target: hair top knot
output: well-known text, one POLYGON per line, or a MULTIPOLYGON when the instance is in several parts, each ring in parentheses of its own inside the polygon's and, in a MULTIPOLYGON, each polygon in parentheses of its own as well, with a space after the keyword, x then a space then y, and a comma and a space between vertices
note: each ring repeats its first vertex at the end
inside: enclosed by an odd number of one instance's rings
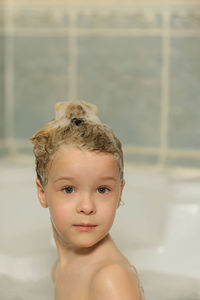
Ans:
POLYGON ((74 123, 78 126, 83 122, 83 119, 77 118, 73 118, 72 121, 74 123))
POLYGON ((75 118, 79 118, 77 119, 83 118, 88 120, 92 120, 99 123, 100 121, 98 117, 96 115, 98 111, 97 106, 93 104, 90 104, 82 100, 71 100, 73 101, 60 102, 56 103, 55 106, 55 121, 66 119, 71 120, 75 118))

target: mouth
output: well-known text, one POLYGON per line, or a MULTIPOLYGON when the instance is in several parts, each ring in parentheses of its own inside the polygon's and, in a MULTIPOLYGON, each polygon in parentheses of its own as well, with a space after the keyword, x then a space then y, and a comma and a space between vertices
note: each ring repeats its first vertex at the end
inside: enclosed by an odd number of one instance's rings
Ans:
POLYGON ((84 232, 90 231, 96 227, 97 225, 90 224, 86 224, 80 223, 82 224, 74 225, 75 226, 77 230, 82 231, 86 231, 84 232))
POLYGON ((79 224, 74 224, 74 226, 85 227, 95 227, 98 225, 90 224, 81 223, 79 224))

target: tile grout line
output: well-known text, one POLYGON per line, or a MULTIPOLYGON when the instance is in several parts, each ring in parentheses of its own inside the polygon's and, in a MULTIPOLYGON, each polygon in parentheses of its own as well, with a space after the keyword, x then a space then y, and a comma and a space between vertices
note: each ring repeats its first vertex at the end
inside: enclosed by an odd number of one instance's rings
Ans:
POLYGON ((13 91, 14 75, 13 65, 14 61, 13 59, 14 51, 14 44, 13 37, 12 32, 13 34, 12 13, 12 2, 13 1, 9 0, 5 1, 4 19, 5 25, 4 31, 5 37, 5 104, 4 108, 5 120, 5 144, 9 146, 8 147, 14 144, 14 89, 13 91), (7 30, 9 27, 9 35, 7 34, 7 30))
MULTIPOLYGON (((165 3, 159 0, 155 1, 155 0, 151 1, 147 0, 133 1, 127 1, 125 2, 121 0, 122 1, 103 1, 99 2, 99 1, 95 3, 95 1, 74 1, 74 0, 66 2, 65 0, 61 1, 54 0, 52 1, 48 1, 48 5, 49 7, 53 6, 54 7, 66 7, 67 4, 70 9, 73 8, 78 8, 83 9, 87 8, 96 9, 101 9, 105 10, 108 9, 112 9, 114 5, 120 8, 120 9, 125 7, 126 9, 137 8, 145 7, 145 9, 147 9, 153 7, 160 8, 164 8, 164 9, 170 5, 173 7, 179 6, 177 7, 182 8, 182 6, 188 7, 189 6, 195 6, 199 5, 199 0, 185 0, 187 1, 179 0, 165 0, 165 3)), ((16 5, 14 6, 21 7, 25 7, 29 6, 34 7, 47 7, 47 1, 45 0, 30 1, 29 5, 27 5, 27 1, 23 0, 18 0, 16 5)))
POLYGON ((70 25, 68 33, 69 41, 68 47, 69 51, 69 53, 68 60, 69 58, 68 65, 68 79, 69 89, 67 97, 68 95, 69 100, 75 100, 77 97, 77 58, 78 52, 77 41, 77 37, 76 30, 74 31, 75 26, 76 28, 76 23, 77 19, 76 12, 72 10, 70 10, 70 25))
MULTIPOLYGON (((67 34, 73 36, 88 36, 92 35, 117 36, 158 36, 163 37, 163 35, 167 35, 168 30, 164 29, 141 29, 123 28, 119 28, 115 29, 109 28, 92 29, 75 27, 71 28, 65 27, 57 29, 45 29, 31 28, 27 29, 23 27, 19 27, 15 29, 8 25, 6 30, 7 34, 12 36, 13 33, 15 36, 32 35, 45 36, 49 36, 57 34, 59 36, 64 36, 67 34)), ((172 29, 174 30, 170 32, 170 36, 181 37, 194 37, 192 36, 200 37, 200 31, 196 29, 192 29, 184 30, 172 29)), ((0 34, 4 34, 4 29, 0 29, 0 34)))
POLYGON ((167 11, 163 13, 164 26, 165 30, 163 34, 162 45, 162 53, 163 59, 162 70, 161 97, 161 117, 160 122, 161 120, 160 127, 160 150, 159 164, 163 167, 164 167, 168 150, 168 129, 169 123, 168 125, 169 107, 169 75, 170 53, 170 23, 169 25, 170 17, 170 11, 167 11))
MULTIPOLYGON (((132 154, 151 155, 160 154, 160 148, 152 147, 146 146, 148 147, 140 146, 135 146, 125 145, 124 144, 123 149, 124 154, 132 154)), ((175 148, 166 150, 167 155, 171 157, 181 157, 188 158, 186 157, 193 158, 200 158, 200 150, 196 150, 188 149, 189 150, 183 149, 185 150, 175 148)), ((17 139, 16 141, 15 139, 16 148, 19 149, 21 148, 19 147, 24 147, 27 149, 32 149, 32 147, 31 145, 27 143, 27 139, 17 139)), ((0 150, 4 145, 4 144, 3 140, 0 139, 0 150)))

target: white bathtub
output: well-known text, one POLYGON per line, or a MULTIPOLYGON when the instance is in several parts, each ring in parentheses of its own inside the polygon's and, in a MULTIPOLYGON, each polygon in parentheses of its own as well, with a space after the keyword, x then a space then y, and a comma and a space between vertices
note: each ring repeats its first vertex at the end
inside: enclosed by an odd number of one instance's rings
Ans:
MULTIPOLYGON (((111 235, 120 249, 136 267, 140 276, 145 292, 146 300, 193 300, 200 299, 200 179, 191 175, 177 176, 171 171, 159 172, 136 170, 126 165, 125 170, 126 187, 124 191, 123 200, 126 204, 119 208, 111 231, 111 235)), ((10 162, 5 160, 0 162, 0 265, 0 300, 41 300, 54 300, 54 289, 51 279, 51 268, 57 256, 55 245, 52 236, 48 210, 41 207, 37 199, 35 184, 35 178, 34 161, 18 162, 10 162)))

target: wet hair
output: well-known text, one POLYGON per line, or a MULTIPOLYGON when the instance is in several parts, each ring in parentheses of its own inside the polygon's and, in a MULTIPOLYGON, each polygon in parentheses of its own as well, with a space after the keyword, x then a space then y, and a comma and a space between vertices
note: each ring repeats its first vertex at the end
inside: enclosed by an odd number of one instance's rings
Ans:
POLYGON ((123 170, 124 166, 123 161, 123 152, 121 143, 112 130, 108 125, 102 123, 96 115, 98 110, 94 104, 88 103, 82 100, 72 100, 74 101, 59 102, 55 104, 55 118, 49 122, 36 132, 30 139, 33 145, 33 152, 35 156, 35 165, 37 177, 44 188, 48 181, 48 166, 61 146, 64 145, 74 146, 80 149, 98 153, 111 153, 118 162, 119 164, 119 168, 120 180, 123 180, 123 170))

